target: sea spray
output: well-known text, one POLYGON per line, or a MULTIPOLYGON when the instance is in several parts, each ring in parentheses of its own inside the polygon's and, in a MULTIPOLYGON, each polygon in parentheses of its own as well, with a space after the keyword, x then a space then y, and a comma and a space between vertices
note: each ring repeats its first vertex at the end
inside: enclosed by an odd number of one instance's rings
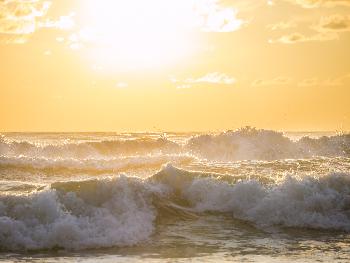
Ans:
POLYGON ((144 242, 152 235, 162 222, 156 219, 168 217, 175 221, 187 218, 194 220, 199 217, 206 217, 209 211, 211 215, 230 214, 232 218, 243 220, 259 228, 272 227, 289 227, 334 230, 350 232, 350 173, 335 173, 326 175, 297 177, 287 176, 282 180, 273 184, 265 184, 252 179, 229 183, 221 174, 186 171, 168 164, 157 173, 146 179, 141 179, 124 175, 91 180, 60 182, 53 183, 45 188, 25 194, 0 193, 0 246, 2 250, 12 250, 16 251, 63 248, 70 250, 119 246, 128 246, 144 242))
POLYGON ((52 144, 40 144, 25 140, 20 141, 12 140, 6 136, 0 137, 0 156, 11 157, 25 156, 30 157, 58 159, 56 158, 87 159, 99 159, 114 158, 118 156, 153 155, 161 154, 168 155, 173 154, 192 155, 198 158, 214 161, 261 160, 274 160, 290 158, 308 158, 317 156, 334 157, 339 156, 350 157, 350 134, 345 134, 330 136, 324 136, 317 138, 304 137, 296 141, 290 139, 282 133, 269 130, 263 130, 247 127, 233 131, 229 131, 216 134, 209 134, 193 135, 182 144, 162 136, 158 138, 150 137, 140 137, 127 139, 123 138, 95 141, 68 141, 52 144))

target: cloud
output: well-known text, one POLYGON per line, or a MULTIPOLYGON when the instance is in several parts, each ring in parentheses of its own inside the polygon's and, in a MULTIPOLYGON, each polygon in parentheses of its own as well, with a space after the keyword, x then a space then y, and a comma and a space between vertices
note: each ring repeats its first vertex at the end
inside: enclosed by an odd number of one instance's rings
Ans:
POLYGON ((23 44, 27 42, 29 38, 29 36, 27 35, 22 35, 4 34, 0 34, 0 44, 23 44))
POLYGON ((286 35, 285 35, 275 40, 269 40, 269 43, 273 43, 292 44, 304 42, 321 41, 328 41, 338 39, 338 34, 334 33, 317 33, 313 35, 307 36, 303 34, 296 32, 286 35))
POLYGON ((278 30, 284 30, 292 28, 295 28, 297 25, 295 21, 283 21, 273 24, 271 24, 267 26, 268 29, 273 31, 278 30))
MULTIPOLYGON (((293 44, 297 43, 317 41, 327 41, 339 39, 339 33, 343 32, 350 31, 350 16, 343 16, 338 14, 334 14, 336 15, 326 16, 321 18, 319 22, 314 25, 310 26, 311 29, 315 31, 312 35, 307 35, 297 32, 281 36, 280 38, 273 40, 269 40, 270 44, 271 43, 293 44)), ((270 25, 270 27, 272 30, 283 27, 287 27, 289 24, 278 23, 280 24, 270 25)))
MULTIPOLYGON (((0 2, 0 34, 15 35, 27 35, 33 33, 36 29, 37 20, 42 17, 46 14, 51 4, 51 1, 33 0, 29 1, 21 0, 4 0, 0 2)), ((13 39, 15 40, 20 38, 16 37, 6 36, 9 41, 13 39)), ((19 41, 14 41, 15 44, 19 41)), ((21 41, 18 43, 22 43, 21 41)))
POLYGON ((350 6, 350 0, 286 0, 289 2, 299 5, 304 8, 311 8, 324 7, 343 6, 350 6))
MULTIPOLYGON (((66 37, 56 37, 56 41, 60 43, 62 43, 68 47, 73 50, 79 50, 85 47, 86 42, 82 41, 85 40, 82 36, 81 31, 77 33, 74 32, 72 33, 66 37)), ((68 28, 65 29, 68 30, 68 28)), ((95 70, 97 69, 96 67, 95 70)), ((74 28, 74 25, 73 26, 74 28)))
POLYGON ((221 84, 228 85, 233 84, 237 81, 234 78, 227 75, 223 73, 215 72, 211 73, 208 73, 208 74, 196 79, 188 79, 184 81, 187 83, 206 83, 217 84, 221 84))
POLYGON ((170 78, 171 82, 179 84, 176 88, 190 88, 195 85, 201 84, 205 84, 226 85, 232 85, 236 83, 236 79, 223 73, 215 72, 213 72, 197 78, 189 78, 181 80, 177 79, 173 77, 170 78))
POLYGON ((234 78, 223 73, 215 72, 211 72, 213 73, 209 73, 201 77, 197 78, 188 78, 181 81, 178 80, 174 78, 171 78, 171 81, 174 82, 179 82, 191 84, 200 83, 222 84, 227 85, 233 84, 236 82, 235 78, 234 78))
MULTIPOLYGON (((297 82, 297 86, 302 87, 324 86, 335 87, 344 85, 344 83, 350 79, 350 74, 346 74, 336 77, 330 77, 326 79, 322 79, 315 77, 311 78, 307 78, 297 82)), ((251 85, 253 87, 260 87, 277 86, 288 85, 294 83, 294 82, 291 78, 285 77, 278 77, 271 80, 265 80, 259 79, 254 81, 251 85)))
POLYGON ((72 29, 75 25, 75 20, 74 22, 73 18, 75 14, 73 13, 67 16, 61 16, 56 20, 49 19, 45 21, 38 23, 38 27, 45 28, 54 28, 62 30, 68 30, 72 29))
POLYGON ((308 87, 315 86, 319 85, 319 80, 316 78, 307 78, 309 79, 305 79, 299 82, 298 85, 298 86, 303 87, 308 87))
POLYGON ((333 87, 340 86, 344 85, 344 83, 349 77, 350 79, 350 74, 346 74, 339 77, 333 78, 329 78, 324 80, 317 78, 311 78, 305 79, 299 82, 298 85, 299 87, 303 87, 322 86, 329 86, 333 87))
POLYGON ((62 30, 70 29, 74 26, 73 15, 65 16, 60 16, 58 20, 46 19, 45 18, 52 2, 51 0, 0 0, 0 42, 8 44, 12 43, 17 44, 22 44, 28 41, 30 35, 40 28, 56 28, 62 30))
POLYGON ((223 7, 220 5, 218 0, 208 0, 204 1, 198 1, 197 5, 195 6, 196 12, 198 16, 199 25, 202 31, 207 32, 232 32, 237 30, 241 28, 244 23, 243 20, 237 18, 237 10, 232 7, 223 7))
POLYGON ((284 77, 278 77, 271 80, 265 80, 259 79, 252 82, 251 86, 254 87, 260 87, 275 86, 279 86, 286 85, 290 84, 292 80, 290 78, 284 77))
POLYGON ((321 18, 319 23, 317 25, 313 27, 314 29, 320 32, 339 32, 350 31, 350 16, 344 16, 337 14, 321 18))

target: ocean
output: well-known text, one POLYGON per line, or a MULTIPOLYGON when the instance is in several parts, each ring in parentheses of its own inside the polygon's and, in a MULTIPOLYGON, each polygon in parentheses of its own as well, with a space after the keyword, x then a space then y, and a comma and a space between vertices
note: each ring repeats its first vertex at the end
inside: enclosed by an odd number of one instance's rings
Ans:
POLYGON ((226 262, 350 262, 350 134, 337 133, 297 132, 284 133, 247 127, 234 131, 207 133, 1 133, 0 138, 0 261, 5 262, 117 262, 226 262))

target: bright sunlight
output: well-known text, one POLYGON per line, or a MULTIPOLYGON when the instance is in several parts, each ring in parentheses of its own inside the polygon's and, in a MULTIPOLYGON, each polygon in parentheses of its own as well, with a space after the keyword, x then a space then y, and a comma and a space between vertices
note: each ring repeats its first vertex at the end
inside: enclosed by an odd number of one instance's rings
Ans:
POLYGON ((350 263, 350 0, 0 0, 0 262, 128 262, 145 263, 206 262, 299 263, 303 262, 350 263))
POLYGON ((186 57, 193 51, 195 43, 195 38, 193 32, 194 28, 199 22, 193 1, 184 0, 176 1, 159 0, 141 1, 134 0, 124 1, 120 0, 108 1, 89 0, 88 4, 85 4, 86 11, 86 17, 85 26, 79 31, 79 36, 84 42, 89 44, 89 57, 100 66, 106 68, 148 68, 161 67, 178 61, 186 57))

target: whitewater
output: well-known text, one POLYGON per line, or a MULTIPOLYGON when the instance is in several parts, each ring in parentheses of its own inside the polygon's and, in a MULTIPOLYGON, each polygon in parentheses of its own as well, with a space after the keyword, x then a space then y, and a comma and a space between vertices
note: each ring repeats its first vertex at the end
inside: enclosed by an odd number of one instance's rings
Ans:
POLYGON ((157 262, 163 261, 178 262, 190 261, 201 262, 229 261, 234 262, 350 262, 350 134, 338 133, 284 133, 247 127, 238 130, 219 133, 4 133, 0 134, 0 261, 69 262, 83 261, 124 262, 146 261, 157 262))

